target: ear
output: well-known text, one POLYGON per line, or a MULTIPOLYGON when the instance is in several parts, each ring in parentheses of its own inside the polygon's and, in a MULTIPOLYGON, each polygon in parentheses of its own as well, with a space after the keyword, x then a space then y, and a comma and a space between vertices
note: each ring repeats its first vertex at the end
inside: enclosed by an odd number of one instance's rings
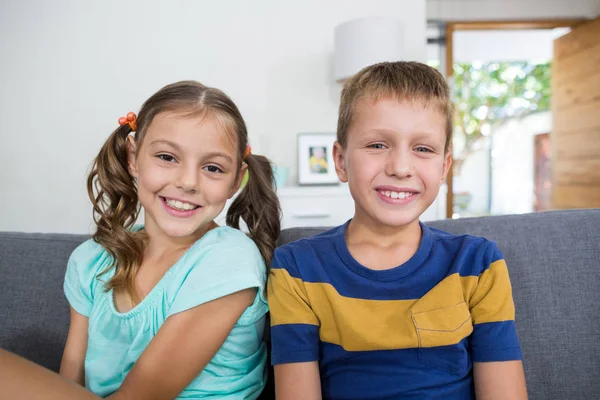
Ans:
POLYGON ((128 135, 126 142, 127 150, 127 155, 128 171, 133 178, 138 178, 138 173, 136 159, 137 146, 134 138, 132 135, 128 135))
POLYGON ((348 182, 346 166, 346 155, 344 150, 340 143, 336 141, 333 148, 333 157, 335 165, 336 172, 340 181, 344 183, 348 182))
POLYGON ((244 162, 243 162, 240 169, 238 178, 237 178, 235 183, 233 187, 231 189, 228 198, 231 199, 235 193, 237 193, 245 177, 248 170, 248 165, 244 162))
POLYGON ((453 160, 451 151, 449 149, 446 154, 444 160, 441 182, 442 183, 446 180, 448 173, 452 165, 453 160))

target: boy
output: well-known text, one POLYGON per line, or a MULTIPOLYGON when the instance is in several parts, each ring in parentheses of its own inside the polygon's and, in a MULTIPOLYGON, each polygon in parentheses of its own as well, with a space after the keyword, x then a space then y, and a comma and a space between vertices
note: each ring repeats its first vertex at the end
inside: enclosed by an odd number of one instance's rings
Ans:
POLYGON ((471 399, 523 399, 527 398, 520 348, 514 324, 514 308, 507 267, 496 245, 485 239, 466 235, 455 236, 427 227, 419 222, 419 217, 434 201, 451 165, 450 143, 452 110, 448 87, 443 77, 433 68, 414 62, 379 63, 364 69, 347 82, 342 92, 334 157, 335 167, 340 180, 348 183, 355 205, 355 215, 349 222, 322 234, 282 246, 274 253, 269 284, 269 302, 271 311, 272 359, 274 365, 277 399, 471 399))

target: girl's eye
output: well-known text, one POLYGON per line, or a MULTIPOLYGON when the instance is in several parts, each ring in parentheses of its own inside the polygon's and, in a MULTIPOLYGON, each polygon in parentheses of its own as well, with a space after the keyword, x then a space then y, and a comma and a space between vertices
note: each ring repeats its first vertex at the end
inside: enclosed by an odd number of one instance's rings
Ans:
POLYGON ((161 154, 157 155, 157 157, 162 160, 167 162, 171 162, 175 161, 175 158, 172 156, 168 154, 161 154))
POLYGON ((219 167, 212 165, 210 165, 204 168, 209 172, 214 173, 221 173, 223 172, 219 167))
POLYGON ((372 144, 368 146, 369 148, 378 149, 384 149, 385 147, 385 145, 381 143, 374 143, 376 144, 372 144))

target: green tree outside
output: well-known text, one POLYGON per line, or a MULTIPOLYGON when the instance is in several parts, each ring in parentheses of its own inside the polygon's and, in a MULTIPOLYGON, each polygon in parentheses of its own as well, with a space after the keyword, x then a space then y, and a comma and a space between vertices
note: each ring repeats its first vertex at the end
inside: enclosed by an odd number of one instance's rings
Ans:
POLYGON ((549 62, 539 62, 516 61, 516 62, 454 63, 454 130, 453 135, 454 173, 459 176, 463 163, 470 155, 484 146, 486 137, 490 135, 492 125, 514 118, 520 118, 533 113, 550 110, 551 87, 550 82, 551 66, 549 62))

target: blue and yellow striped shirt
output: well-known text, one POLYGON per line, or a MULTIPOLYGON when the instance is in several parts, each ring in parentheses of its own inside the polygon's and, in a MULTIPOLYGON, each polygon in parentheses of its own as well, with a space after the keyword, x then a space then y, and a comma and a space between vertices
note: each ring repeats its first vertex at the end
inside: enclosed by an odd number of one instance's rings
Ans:
POLYGON ((403 265, 392 269, 379 271, 365 268, 351 256, 344 240, 347 223, 322 234, 285 245, 276 250, 269 280, 269 303, 271 314, 272 364, 319 361, 323 399, 372 399, 425 398, 464 399, 473 398, 472 362, 520 360, 522 356, 514 322, 514 306, 507 267, 497 246, 489 240, 468 235, 456 236, 422 225, 421 243, 415 255, 403 265))

